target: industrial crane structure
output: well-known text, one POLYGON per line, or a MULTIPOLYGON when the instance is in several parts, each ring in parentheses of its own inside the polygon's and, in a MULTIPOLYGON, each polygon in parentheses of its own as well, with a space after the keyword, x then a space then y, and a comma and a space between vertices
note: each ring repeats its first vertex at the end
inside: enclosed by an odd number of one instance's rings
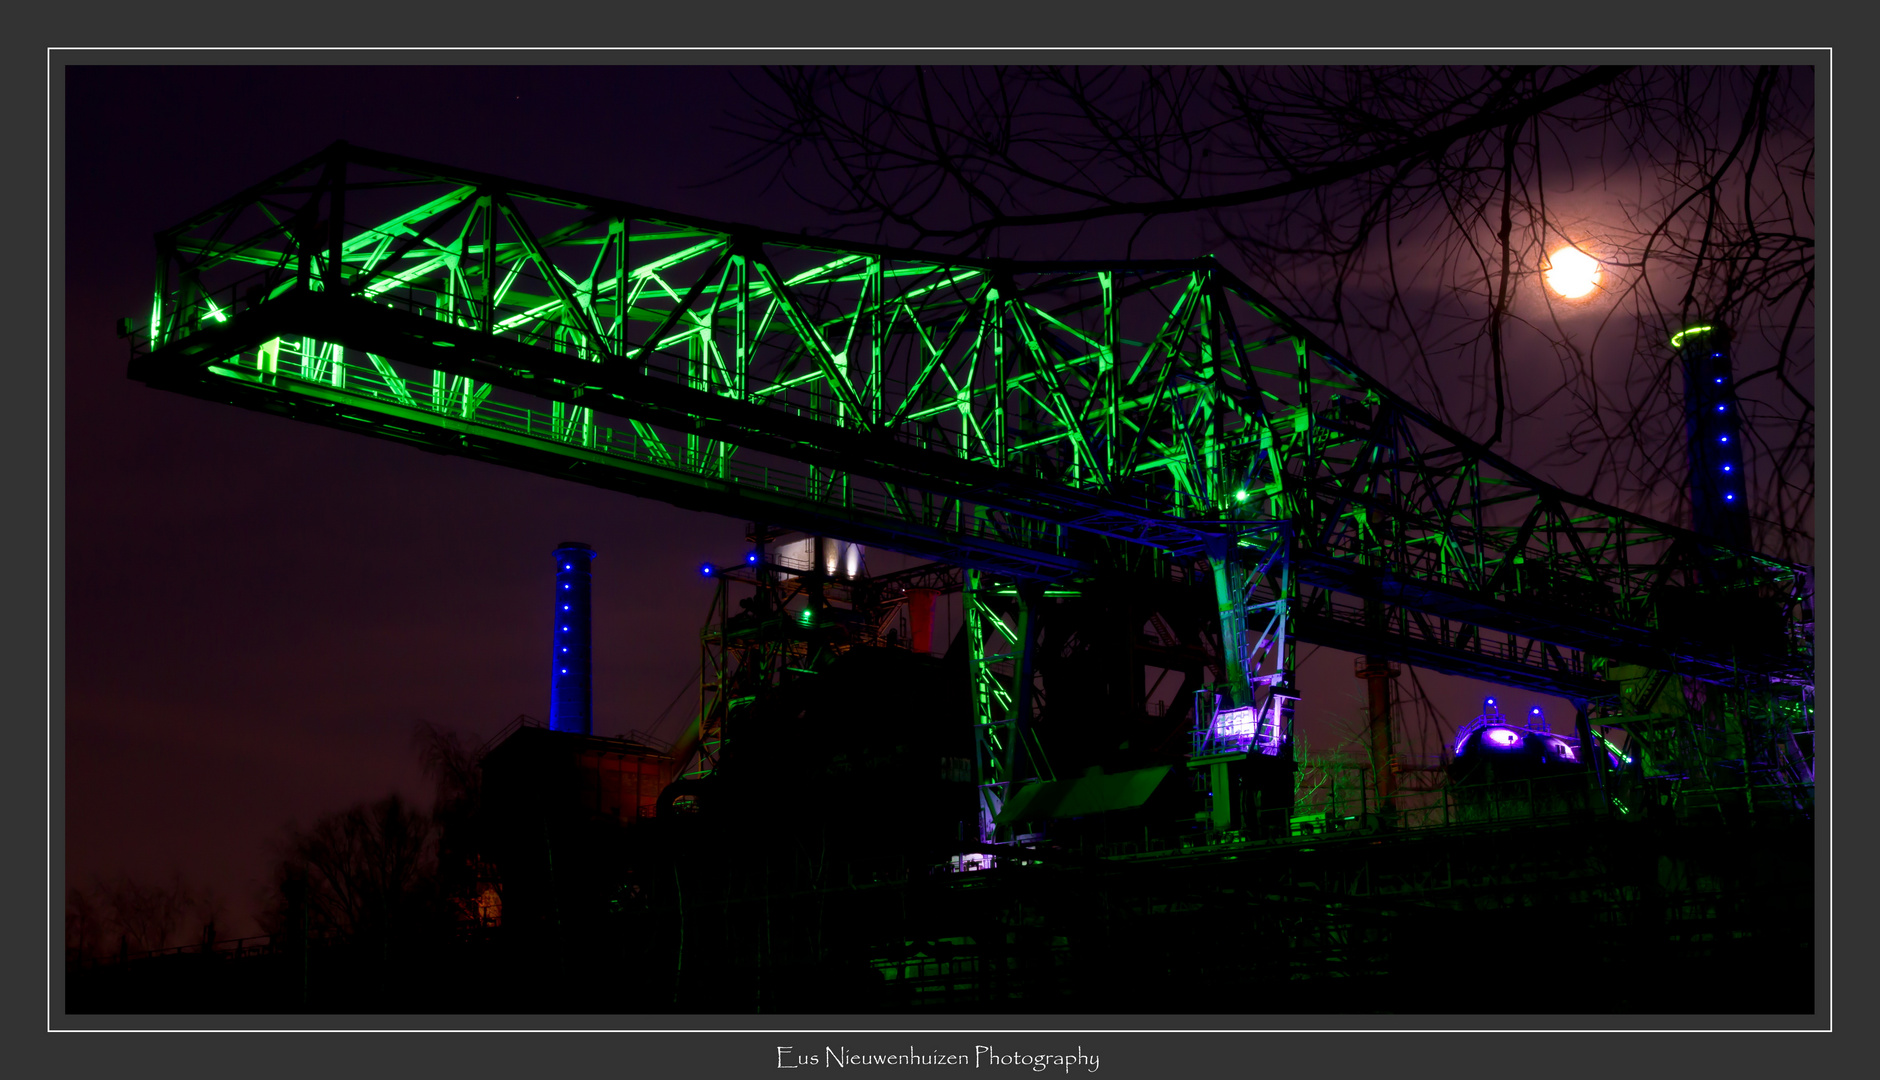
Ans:
POLYGON ((1104 566, 1146 560, 1212 574, 1219 595, 1231 704, 1254 707, 1264 731, 1287 727, 1295 641, 1304 641, 1554 694, 1608 712, 1670 674, 1715 688, 1812 685, 1808 568, 1748 551, 1744 529, 1721 541, 1551 487, 1397 396, 1212 260, 1059 264, 944 259, 705 222, 339 144, 162 234, 150 323, 136 330, 132 377, 163 388, 677 503, 918 555, 968 569, 969 618, 980 620, 976 707, 999 769, 1000 727, 1025 711, 986 675, 993 662, 1020 656, 1023 633, 987 599, 1013 586, 1030 614, 1104 566))
MULTIPOLYGON (((1375 682, 1396 662, 1559 696, 1573 702, 1572 738, 1585 749, 1624 729, 1628 754, 1581 753, 1593 805, 1623 814, 1607 773, 1628 764, 1680 792, 1735 787, 1803 809, 1812 796, 1813 661, 1811 568, 1749 549, 1744 485, 1706 474, 1696 530, 1667 524, 1554 487, 1396 394, 1214 260, 1034 262, 940 256, 709 221, 338 143, 159 235, 149 321, 119 327, 133 342, 130 376, 153 387, 923 559, 955 575, 962 601, 981 844, 1012 844, 1023 832, 1007 809, 1023 788, 1098 759, 1129 724, 1079 751, 1068 680, 1039 679, 1047 650, 1135 648, 1149 622, 1184 678, 1172 715, 1136 728, 1192 732, 1189 762, 1221 794, 1224 762, 1290 763, 1298 643, 1354 652, 1375 682), (1209 596, 1210 619, 1182 621, 1165 596, 1209 596)), ((1691 419, 1692 441, 1738 435, 1726 332, 1694 327, 1676 346, 1706 390, 1691 419)), ((727 696, 700 736, 709 759, 736 715, 727 696)), ((1692 464, 1741 476, 1742 457, 1720 443, 1692 464)), ((1142 708, 1140 674, 1118 676, 1123 711, 1142 708)), ((1212 827, 1238 825, 1237 810, 1215 805, 1212 827)))

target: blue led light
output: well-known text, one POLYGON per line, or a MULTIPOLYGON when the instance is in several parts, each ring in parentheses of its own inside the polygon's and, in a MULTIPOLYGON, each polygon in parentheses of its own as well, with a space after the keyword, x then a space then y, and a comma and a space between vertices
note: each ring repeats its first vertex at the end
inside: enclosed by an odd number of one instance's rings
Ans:
POLYGON ((565 626, 561 627, 561 628, 564 632, 569 630, 569 627, 565 626))
POLYGON ((1734 501, 1734 493, 1725 493, 1724 498, 1728 501, 1734 501))
POLYGON ((752 552, 747 554, 746 559, 747 564, 756 565, 759 561, 760 557, 758 552, 752 552))
POLYGON ((1726 411, 1727 406, 1723 403, 1719 403, 1717 406, 1717 411, 1722 412, 1726 411))
POLYGON ((563 611, 570 610, 570 605, 566 604, 562 606, 563 611))
POLYGON ((1715 382, 1718 384, 1722 384, 1725 382, 1725 378, 1721 376, 1715 378, 1715 382))
POLYGON ((564 565, 564 571, 570 570, 572 569, 571 565, 564 565))
POLYGON ((1732 465, 1726 463, 1722 467, 1722 471, 1727 473, 1732 471, 1732 465))
POLYGON ((1714 352, 1711 354, 1712 358, 1722 358, 1724 354, 1720 352, 1714 352))
POLYGON ((568 647, 564 646, 565 647, 561 647, 560 651, 564 653, 568 652, 568 647))
POLYGON ((715 570, 714 566, 709 563, 701 564, 700 571, 701 575, 707 577, 712 576, 715 570))
POLYGON ((562 674, 566 674, 567 673, 567 669, 565 668, 560 669, 560 670, 562 674))
POLYGON ((1719 439, 1720 443, 1726 443, 1729 441, 1729 437, 1726 433, 1725 435, 1720 435, 1719 439))

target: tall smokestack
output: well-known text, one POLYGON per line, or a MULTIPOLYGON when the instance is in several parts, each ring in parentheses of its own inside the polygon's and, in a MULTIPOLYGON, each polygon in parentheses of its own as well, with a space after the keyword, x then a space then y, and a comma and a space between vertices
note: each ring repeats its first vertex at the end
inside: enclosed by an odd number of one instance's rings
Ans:
POLYGON ((551 677, 550 729, 591 735, 592 714, 591 583, 591 561, 597 553, 585 543, 565 541, 554 552, 556 563, 553 646, 551 677))
POLYGON ((1685 409, 1690 495, 1692 506, 1692 532, 1741 549, 1749 547, 1748 495, 1741 438, 1741 407, 1736 392, 1731 354, 1731 335, 1721 323, 1689 327, 1672 338, 1673 348, 1679 353, 1685 378, 1685 409))

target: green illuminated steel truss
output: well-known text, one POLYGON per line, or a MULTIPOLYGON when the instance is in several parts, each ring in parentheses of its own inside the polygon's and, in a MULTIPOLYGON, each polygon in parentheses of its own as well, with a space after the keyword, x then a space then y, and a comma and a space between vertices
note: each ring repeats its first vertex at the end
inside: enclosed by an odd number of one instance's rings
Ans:
MULTIPOLYGON (((1602 668, 1607 659, 1723 682, 1745 675, 1812 683, 1812 647, 1802 631, 1808 568, 1703 542, 1689 532, 1553 488, 1398 397, 1213 261, 1035 263, 942 257, 727 225, 339 144, 161 234, 151 318, 133 336, 132 376, 154 386, 675 503, 893 549, 969 567, 991 580, 1073 582, 1118 546, 1146 546, 1218 568, 1225 631, 1251 698, 1264 700, 1290 680, 1290 643, 1298 639, 1588 700, 1615 693, 1602 668), (1756 634, 1725 639, 1667 615, 1704 566, 1731 565, 1756 634)), ((1004 723, 1015 709, 986 684, 985 721, 1004 723)))

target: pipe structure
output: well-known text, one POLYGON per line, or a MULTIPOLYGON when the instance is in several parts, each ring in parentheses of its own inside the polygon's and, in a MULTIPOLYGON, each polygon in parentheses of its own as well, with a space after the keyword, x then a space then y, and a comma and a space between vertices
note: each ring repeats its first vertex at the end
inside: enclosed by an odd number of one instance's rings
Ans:
POLYGON ((591 562, 597 553, 585 543, 565 541, 553 552, 556 559, 554 618, 552 638, 550 729, 591 735, 592 712, 591 562))
POLYGON ((932 645, 936 590, 929 588, 913 588, 908 590, 908 620, 910 635, 910 648, 914 653, 924 655, 932 653, 932 645))
POLYGON ((1386 657, 1364 656, 1357 660, 1356 675, 1367 682, 1368 696, 1368 735, 1380 811, 1387 816, 1393 811, 1397 782, 1396 770, 1392 767, 1393 743, 1390 680, 1398 676, 1399 670, 1391 665, 1386 657))

